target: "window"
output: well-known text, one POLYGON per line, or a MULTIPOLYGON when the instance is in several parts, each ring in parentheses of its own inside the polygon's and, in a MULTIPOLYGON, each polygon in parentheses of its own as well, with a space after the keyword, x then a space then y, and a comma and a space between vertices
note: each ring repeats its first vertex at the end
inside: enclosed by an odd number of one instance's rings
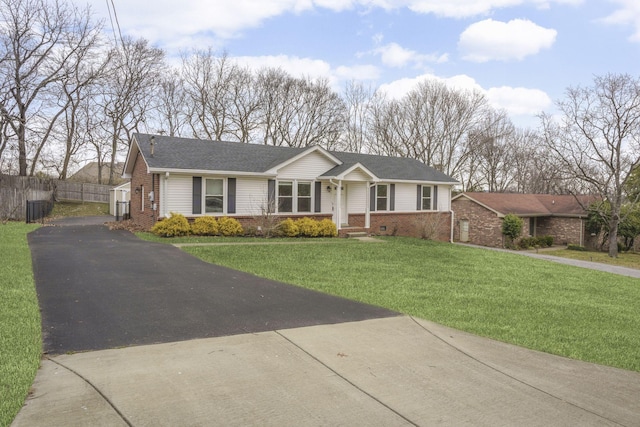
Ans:
POLYGON ((297 185, 297 212, 311 212, 311 182, 299 182, 297 185))
POLYGON ((223 193, 224 189, 224 179, 206 179, 205 198, 205 213, 222 213, 224 205, 224 197, 223 193))
POLYGON ((383 211, 387 210, 388 202, 388 185, 376 185, 376 211, 383 211))
POLYGON ((284 181, 278 183, 278 212, 293 212, 293 182, 284 181))
POLYGON ((422 199, 421 207, 422 205, 422 210, 432 210, 432 187, 430 186, 422 186, 422 199))

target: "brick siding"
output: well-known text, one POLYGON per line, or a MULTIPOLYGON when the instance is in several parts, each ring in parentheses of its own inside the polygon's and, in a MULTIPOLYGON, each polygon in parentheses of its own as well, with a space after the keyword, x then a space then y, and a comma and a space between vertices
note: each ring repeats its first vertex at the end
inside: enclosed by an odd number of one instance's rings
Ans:
POLYGON ((469 237, 468 242, 479 245, 491 247, 503 247, 502 223, 502 219, 494 212, 472 201, 465 198, 460 198, 452 201, 452 209, 455 213, 454 222, 454 241, 460 241, 460 221, 465 220, 469 222, 469 237))
MULTIPOLYGON (((460 241, 460 220, 469 220, 469 243, 491 247, 500 247, 504 246, 502 232, 502 219, 494 212, 466 198, 460 198, 452 201, 452 208, 455 213, 454 232, 454 241, 460 241)), ((536 226, 534 235, 539 236, 551 235, 554 239, 554 244, 564 245, 569 244, 580 244, 581 230, 584 234, 584 225, 582 219, 574 217, 549 217, 535 217, 536 226)), ((525 217, 523 227, 522 236, 529 236, 531 218, 525 217)), ((585 243, 590 240, 582 233, 585 243)))

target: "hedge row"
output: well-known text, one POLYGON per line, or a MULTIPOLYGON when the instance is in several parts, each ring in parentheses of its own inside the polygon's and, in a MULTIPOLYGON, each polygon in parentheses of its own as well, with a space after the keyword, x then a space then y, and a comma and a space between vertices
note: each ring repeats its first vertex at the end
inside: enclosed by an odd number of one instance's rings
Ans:
POLYGON ((518 243, 518 247, 522 249, 526 249, 538 247, 551 247, 553 244, 553 236, 539 236, 537 237, 527 237, 520 239, 518 243))
MULTIPOLYGON (((245 233, 242 226, 236 219, 227 217, 216 218, 211 216, 199 217, 191 225, 184 215, 172 213, 170 217, 158 222, 152 227, 151 232, 162 237, 173 237, 190 235, 211 236, 237 236, 245 233)), ((280 222, 275 228, 273 235, 285 237, 334 237, 338 235, 336 226, 330 219, 324 219, 320 221, 311 218, 305 217, 294 220, 288 218, 280 222)))
POLYGON ((215 218, 210 216, 197 218, 191 226, 185 216, 181 214, 171 213, 170 217, 158 222, 152 227, 151 232, 162 237, 170 237, 185 236, 191 234, 195 235, 212 236, 220 235, 225 236, 233 236, 242 235, 244 231, 241 225, 236 219, 227 217, 215 218))

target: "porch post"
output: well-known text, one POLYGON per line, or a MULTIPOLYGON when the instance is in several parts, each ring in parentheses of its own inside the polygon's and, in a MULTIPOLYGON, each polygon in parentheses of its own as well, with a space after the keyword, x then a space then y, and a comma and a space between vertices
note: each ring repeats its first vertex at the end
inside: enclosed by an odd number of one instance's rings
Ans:
POLYGON ((366 196, 365 211, 365 228, 369 229, 370 227, 370 189, 371 185, 368 181, 365 187, 366 196))
POLYGON ((343 181, 339 180, 337 185, 336 198, 336 226, 339 231, 342 227, 342 217, 341 210, 342 212, 341 199, 341 195, 342 191, 341 186, 342 186, 342 182, 343 181))

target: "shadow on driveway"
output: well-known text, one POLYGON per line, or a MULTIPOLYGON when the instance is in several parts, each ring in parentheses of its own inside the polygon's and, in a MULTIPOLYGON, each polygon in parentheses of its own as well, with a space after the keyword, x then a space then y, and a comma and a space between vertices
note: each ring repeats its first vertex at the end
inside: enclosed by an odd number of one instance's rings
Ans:
POLYGON ((36 286, 42 314, 44 351, 51 354, 93 350, 276 330, 324 324, 331 324, 394 316, 398 313, 262 278, 249 274, 206 263, 170 245, 142 241, 129 232, 120 230, 112 231, 101 225, 71 225, 63 227, 43 227, 29 234, 36 286))

